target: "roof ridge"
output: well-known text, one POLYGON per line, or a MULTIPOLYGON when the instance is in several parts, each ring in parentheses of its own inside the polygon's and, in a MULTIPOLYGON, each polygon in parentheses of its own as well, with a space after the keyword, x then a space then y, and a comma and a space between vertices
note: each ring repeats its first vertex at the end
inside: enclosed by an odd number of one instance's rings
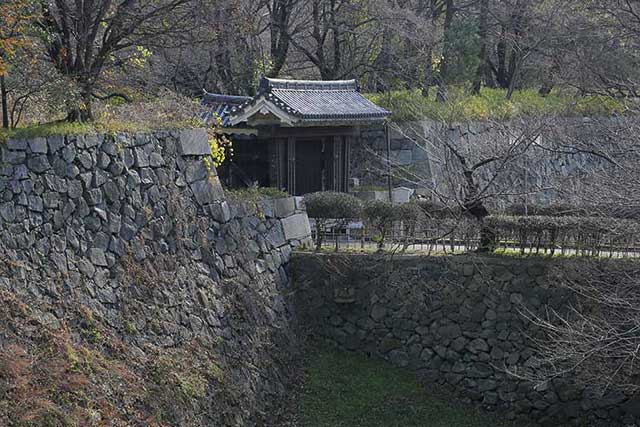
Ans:
POLYGON ((349 91, 360 91, 356 79, 344 80, 323 81, 319 80, 296 80, 278 79, 263 77, 260 82, 259 88, 259 92, 267 92, 273 89, 296 90, 349 91))
POLYGON ((208 103, 225 103, 240 104, 251 100, 253 98, 249 96, 232 95, 228 95, 213 93, 204 90, 203 98, 203 102, 208 103))

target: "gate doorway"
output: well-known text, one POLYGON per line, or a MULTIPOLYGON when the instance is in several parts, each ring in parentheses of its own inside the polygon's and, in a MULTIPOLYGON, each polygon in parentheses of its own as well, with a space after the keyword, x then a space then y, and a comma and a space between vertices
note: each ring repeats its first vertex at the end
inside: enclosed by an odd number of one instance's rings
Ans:
POLYGON ((320 191, 325 191, 334 189, 333 173, 333 159, 334 145, 333 140, 327 141, 326 137, 321 139, 297 139, 295 142, 295 194, 300 195, 320 191))

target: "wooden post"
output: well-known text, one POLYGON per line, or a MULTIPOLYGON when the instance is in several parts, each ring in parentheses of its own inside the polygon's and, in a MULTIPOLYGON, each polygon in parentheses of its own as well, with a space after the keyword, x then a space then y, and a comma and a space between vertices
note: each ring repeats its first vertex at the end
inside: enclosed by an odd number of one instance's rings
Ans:
POLYGON ((387 154, 386 152, 387 160, 387 178, 388 192, 389 202, 393 202, 392 195, 392 178, 391 169, 392 171, 391 164, 391 143, 390 138, 389 125, 388 121, 385 121, 384 128, 385 137, 386 141, 386 146, 387 154))

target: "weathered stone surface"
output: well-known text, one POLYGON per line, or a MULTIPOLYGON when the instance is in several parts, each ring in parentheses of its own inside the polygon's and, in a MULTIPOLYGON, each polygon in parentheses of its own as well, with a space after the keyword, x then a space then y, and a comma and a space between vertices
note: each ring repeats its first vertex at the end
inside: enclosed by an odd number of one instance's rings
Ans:
POLYGON ((46 156, 41 155, 39 156, 30 157, 27 162, 27 165, 29 169, 37 173, 41 173, 46 171, 50 169, 51 167, 46 156))
POLYGON ((196 181, 200 181, 206 179, 208 176, 208 170, 205 165, 204 161, 194 161, 188 165, 185 171, 185 176, 186 182, 190 184, 196 181))
POLYGON ((481 338, 477 338, 469 343, 466 347, 473 353, 487 352, 489 349, 488 345, 485 340, 481 338))
POLYGON ((46 154, 48 150, 47 142, 47 138, 36 138, 28 140, 28 145, 30 150, 34 153, 42 154, 46 154))
POLYGON ((207 132, 203 129, 188 129, 181 131, 180 137, 178 145, 181 154, 187 156, 198 156, 211 155, 211 149, 209 145, 207 132))
POLYGON ((9 139, 6 145, 9 150, 26 150, 26 149, 28 145, 28 141, 24 139, 9 139))
POLYGON ((25 161, 26 157, 26 153, 23 151, 11 151, 4 149, 2 151, 2 158, 3 162, 5 162, 16 165, 21 164, 25 161))
POLYGON ((452 325, 447 325, 440 328, 438 332, 443 338, 448 339, 453 339, 457 338, 462 334, 461 329, 459 325, 457 324, 450 324, 452 325))
POLYGON ((97 266, 106 267, 108 266, 105 256, 105 253, 103 249, 97 248, 92 248, 89 252, 89 257, 92 263, 97 266))
POLYGON ((47 139, 48 149, 49 153, 54 154, 56 153, 63 147, 64 143, 64 136, 58 135, 53 135, 55 136, 51 136, 47 137, 47 139))
POLYGON ((221 223, 227 223, 231 218, 231 211, 229 205, 227 201, 223 201, 218 203, 215 203, 210 206, 213 219, 221 223))
POLYGON ((382 320, 386 317, 387 311, 385 307, 379 304, 377 304, 372 307, 371 312, 371 316, 373 320, 377 322, 382 320))
POLYGON ((284 218, 289 216, 294 213, 296 209, 295 200, 293 197, 283 198, 273 200, 274 206, 274 211, 275 217, 280 218, 284 218))
POLYGON ((216 176, 215 178, 198 181, 190 184, 190 186, 196 199, 200 205, 207 205, 224 199, 224 192, 219 180, 216 176))
POLYGON ((142 168, 150 166, 150 160, 149 155, 143 147, 137 147, 133 149, 134 155, 135 166, 139 168, 142 168))
POLYGON ((284 235, 286 240, 303 239, 311 235, 311 232, 308 218, 306 212, 304 213, 299 213, 288 217, 281 220, 283 231, 284 229, 284 235))

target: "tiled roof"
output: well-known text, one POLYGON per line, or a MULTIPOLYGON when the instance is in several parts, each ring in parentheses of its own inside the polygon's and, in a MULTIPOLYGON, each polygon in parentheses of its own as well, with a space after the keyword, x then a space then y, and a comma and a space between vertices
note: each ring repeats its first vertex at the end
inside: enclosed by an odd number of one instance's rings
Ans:
POLYGON ((207 108, 205 120, 210 120, 214 113, 223 119, 223 126, 229 126, 232 118, 241 115, 244 111, 263 99, 272 104, 287 115, 295 118, 297 122, 312 122, 333 121, 344 122, 381 120, 389 116, 390 112, 376 105, 361 95, 355 80, 326 81, 289 80, 262 78, 256 97, 249 97, 218 95, 205 92, 203 103, 207 108))
POLYGON ((262 78, 260 83, 258 97, 262 95, 288 113, 304 120, 343 120, 382 119, 388 116, 389 112, 373 103, 360 94, 356 80, 327 81, 288 80, 262 78))
POLYGON ((211 124, 212 120, 217 116, 222 120, 222 126, 229 126, 231 110, 251 101, 254 98, 245 96, 233 96, 216 94, 210 93, 205 91, 202 102, 204 109, 202 113, 202 119, 207 123, 211 124))

